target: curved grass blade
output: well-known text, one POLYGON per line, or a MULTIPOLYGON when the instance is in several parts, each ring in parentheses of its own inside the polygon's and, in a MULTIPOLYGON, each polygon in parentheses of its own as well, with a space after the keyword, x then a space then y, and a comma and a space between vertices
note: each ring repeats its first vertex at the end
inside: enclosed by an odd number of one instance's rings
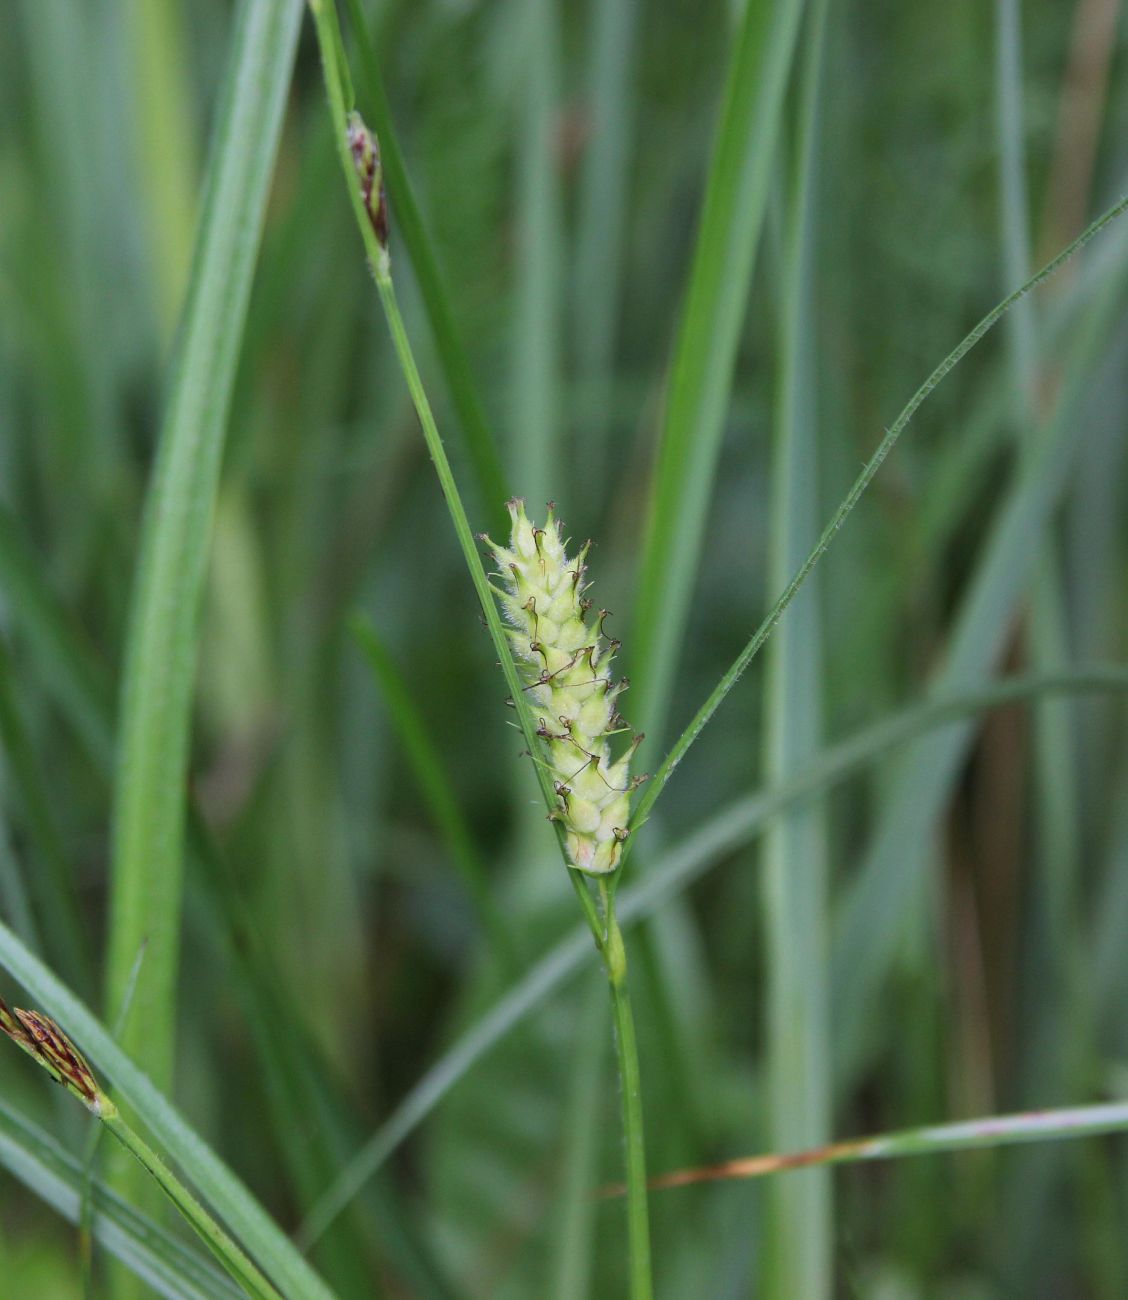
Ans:
POLYGON ((290 1300, 332 1300, 332 1293, 247 1189, 185 1121, 167 1099, 115 1042, 112 1035, 68 988, 26 948, 7 926, 0 923, 0 964, 75 1043, 99 1074, 112 1083, 116 1093, 142 1121, 166 1155, 180 1167, 204 1203, 228 1226, 246 1250, 290 1300))
POLYGON ((85 1059, 57 1023, 39 1012, 11 1008, 0 998, 0 1030, 80 1102, 117 1138, 157 1183, 184 1218, 246 1292, 259 1300, 282 1300, 281 1296, 240 1248, 125 1119, 102 1089, 85 1059))
MULTIPOLYGON (((1054 409, 1035 433, 1035 445, 1020 461, 1012 487, 997 513, 978 564, 955 615, 941 668, 932 681, 931 690, 945 693, 971 686, 989 677, 1007 637, 1017 604, 1027 584, 1040 542, 1080 442, 1075 433, 1081 405, 1091 390, 1092 369, 1106 349, 1128 285, 1123 274, 1098 288, 1096 302, 1080 322, 1063 367, 1064 376, 1054 409)), ((963 725, 921 740, 898 768, 868 849, 841 902, 832 939, 834 1021, 841 1040, 837 1061, 847 1078, 859 1068, 866 1037, 862 1031, 877 988, 895 958, 908 907, 919 897, 927 869, 932 833, 971 739, 970 729, 963 725)))
MULTIPOLYGON (((159 1294, 173 1300, 229 1300, 245 1293, 203 1257, 121 1199, 99 1180, 91 1181, 93 1209, 91 1221, 94 1238, 159 1294)), ((81 1163, 34 1123, 0 1097, 0 1164, 68 1221, 78 1224, 84 1172, 81 1163)))
POLYGON ((189 720, 196 659, 199 605, 227 416, 254 265, 295 52, 301 11, 300 0, 244 0, 236 14, 227 74, 208 171, 206 195, 176 364, 145 513, 127 644, 119 738, 120 764, 115 798, 111 906, 107 984, 111 1017, 116 1014, 137 950, 147 942, 146 963, 122 1041, 127 1052, 145 1061, 155 1081, 168 1088, 173 1066, 189 720))
MULTIPOLYGON (((947 723, 996 707, 1049 694, 1128 692, 1128 668, 1098 667, 1087 671, 1048 677, 1041 675, 1013 678, 981 689, 910 707, 823 751, 818 760, 783 786, 739 800, 657 859, 644 879, 624 890, 619 900, 619 917, 624 926, 642 919, 763 831, 773 818, 869 765, 890 750, 947 723)), ((296 1236, 303 1249, 312 1245, 361 1190, 367 1181, 481 1057, 552 993, 577 973, 593 953, 587 933, 578 929, 561 940, 514 985, 477 1024, 463 1034, 420 1079, 376 1133, 366 1141, 304 1221, 296 1236)))
POLYGON ((633 629, 634 685, 638 729, 660 742, 696 574, 745 304, 774 168, 784 95, 804 6, 802 0, 784 0, 781 4, 746 4, 735 41, 696 243, 683 320, 679 331, 650 502, 633 629))
MULTIPOLYGON (((632 816, 632 831, 636 831, 644 822, 670 776, 773 631, 773 629, 839 531, 922 403, 945 377, 1015 304, 1045 281, 1099 233, 1128 209, 1128 195, 1101 214, 1068 246, 1027 281, 988 313, 935 369, 920 386, 884 436, 830 520, 816 544, 733 664, 694 716, 651 779, 632 816)), ((633 845, 634 835, 624 847, 624 859, 633 845)))
MULTIPOLYGON (((775 1155, 770 1154, 737 1159, 706 1167, 676 1171, 650 1180, 652 1191, 701 1183, 754 1178, 802 1168, 880 1160, 1063 1139, 1073 1139, 1128 1130, 1128 1101, 989 1117, 897 1131, 871 1137, 843 1141, 804 1151, 775 1155)), ((616 1186, 603 1189, 601 1195, 620 1196, 626 1189, 616 1186)))

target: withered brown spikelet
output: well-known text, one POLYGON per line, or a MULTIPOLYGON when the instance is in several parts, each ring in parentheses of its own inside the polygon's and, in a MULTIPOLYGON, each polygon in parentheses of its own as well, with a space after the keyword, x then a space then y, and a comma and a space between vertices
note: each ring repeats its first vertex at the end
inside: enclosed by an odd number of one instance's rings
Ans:
POLYGON ((0 1029, 35 1060, 95 1114, 101 1114, 110 1103, 101 1092, 86 1060, 54 1021, 41 1013, 17 1008, 13 1010, 0 998, 0 1029))

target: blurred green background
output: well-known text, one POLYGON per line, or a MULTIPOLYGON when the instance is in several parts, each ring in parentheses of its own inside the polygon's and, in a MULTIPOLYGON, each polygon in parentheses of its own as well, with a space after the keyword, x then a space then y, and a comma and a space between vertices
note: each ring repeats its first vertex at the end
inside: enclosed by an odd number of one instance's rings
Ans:
MULTIPOLYGON (((552 497, 575 540, 594 538, 589 572, 633 683, 622 712, 648 732, 638 763, 652 771, 773 602, 905 400, 970 326, 1127 188, 1124 36, 1118 0, 780 3, 702 4, 689 0, 397 0, 365 7, 400 144, 507 487, 537 511, 552 497), (728 67, 743 56, 743 91, 764 97, 779 73, 778 115, 759 107, 731 173, 763 175, 733 202, 734 245, 697 246, 728 67), (691 417, 653 506, 674 356, 713 394, 718 443, 691 417), (696 248, 717 281, 690 338, 680 332, 696 248)), ((174 1099, 288 1230, 297 1226, 349 1159, 562 935, 577 915, 363 259, 335 156, 311 24, 303 19, 235 375, 203 599, 189 769, 196 827, 188 857, 174 1099), (421 780, 420 735, 438 761, 421 780)), ((629 931, 651 1169, 659 1171, 860 1133, 1125 1095, 1128 1084, 1128 745, 1119 697, 1054 698, 987 711, 894 749, 707 858, 710 871, 629 931)), ((167 396, 236 10, 217 0, 12 0, 0 50, 0 898, 7 922, 95 1009, 101 1009, 112 813, 112 736, 145 496, 167 396)), ((1128 232, 1116 225, 1018 307, 926 403, 780 629, 673 777, 627 869, 633 885, 738 801, 813 764, 820 748, 934 695, 975 691, 1001 672, 1058 673, 1125 660, 1128 614, 1125 448, 1128 232)), ((447 1092, 388 1158, 312 1257, 341 1296, 614 1296, 625 1292, 623 1205, 588 1194, 621 1174, 622 1151, 606 995, 589 942, 576 968, 479 1060, 450 1063, 447 1092)), ((657 1193, 651 1205, 660 1296, 1113 1297, 1128 1295, 1128 1145, 1116 1137, 657 1193)), ((9 1172, 0 1175, 0 1293, 15 1297, 80 1295, 75 1232, 9 1172)), ((483 494, 458 400, 400 231, 392 193, 392 273, 474 527, 503 535, 502 501, 483 494)), ((0 1052, 2 1103, 82 1153, 84 1123, 18 1055, 0 1052)), ((369 93, 348 37, 361 109, 369 93)))

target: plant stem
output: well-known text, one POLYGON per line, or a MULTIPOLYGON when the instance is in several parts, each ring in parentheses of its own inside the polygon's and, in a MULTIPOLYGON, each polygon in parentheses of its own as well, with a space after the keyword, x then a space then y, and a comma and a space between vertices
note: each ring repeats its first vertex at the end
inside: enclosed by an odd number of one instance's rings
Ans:
POLYGON ((161 1159, 126 1121, 108 1099, 103 1099, 100 1117, 105 1126, 154 1179, 190 1225, 210 1248, 234 1279, 253 1297, 261 1297, 265 1300, 282 1300, 282 1296, 161 1159))
POLYGON ((648 1200, 640 1070, 635 1029, 628 988, 626 953, 615 912, 613 891, 600 888, 604 900, 607 931, 603 950, 612 998, 615 1044, 620 1083, 625 1150, 631 1300, 650 1300, 652 1293, 648 1200))
MULTIPOLYGON (((476 589, 492 633, 496 621, 495 645, 503 644, 502 664, 519 716, 527 713, 523 693, 488 582, 480 564, 474 540, 418 370, 402 318, 391 277, 374 261, 374 276, 398 358, 422 427, 426 443, 430 454, 476 589)), ((569 876, 598 946, 602 937, 603 929, 595 903, 579 872, 569 869, 569 876)), ((547 808, 555 806, 547 774, 541 765, 533 763, 547 808)), ((530 728, 523 725, 531 752, 535 752, 530 728)))
MULTIPOLYGON (((386 247, 381 246, 364 205, 348 145, 347 109, 350 103, 346 72, 339 54, 341 44, 335 4, 330 0, 307 0, 316 25, 329 106, 347 190, 404 378, 417 414, 455 532, 505 677, 529 753, 536 754, 536 744, 532 718, 502 622, 418 369, 398 305, 386 247)), ((570 869, 569 876, 598 947, 602 945, 603 921, 579 873, 570 869)), ((533 766, 546 808, 551 811, 557 806, 549 775, 543 766, 534 762, 533 766)), ((563 831, 553 822, 564 860, 563 831)))
MULTIPOLYGON (((495 601, 425 391, 401 315, 391 275, 388 251, 364 205, 348 143, 346 74, 341 62, 339 29, 333 0, 308 0, 316 23, 330 110, 352 205, 397 355, 468 568, 505 675, 529 751, 537 752, 531 715, 495 601)), ((569 869, 569 877, 597 946, 605 958, 612 994, 616 1047, 621 1083, 627 1166, 629 1251, 632 1300, 650 1300, 652 1292, 640 1073, 636 1037, 627 987, 626 955, 614 910, 614 884, 600 880, 603 917, 580 871, 569 869)), ((554 793, 544 764, 533 763, 547 809, 555 808, 554 793)), ((558 823, 553 822, 563 851, 563 837, 558 823)))
POLYGON ((510 495, 500 456, 476 387, 467 353, 442 278, 433 245, 428 236, 392 123, 391 111, 374 45, 360 0, 346 0, 359 66, 358 82, 364 107, 380 142, 382 165, 397 230, 408 252, 434 339, 435 347, 464 436, 468 462, 475 478, 482 511, 493 527, 504 527, 508 521, 501 503, 510 495))

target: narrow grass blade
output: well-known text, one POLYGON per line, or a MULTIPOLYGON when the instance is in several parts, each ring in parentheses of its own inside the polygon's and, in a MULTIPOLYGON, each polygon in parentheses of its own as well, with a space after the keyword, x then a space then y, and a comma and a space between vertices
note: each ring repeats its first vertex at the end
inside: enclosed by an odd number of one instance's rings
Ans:
MULTIPOLYGON (((814 547, 742 651, 666 755, 635 808, 632 818, 632 831, 641 826, 674 770, 771 634, 775 626, 860 499, 917 410, 939 383, 1018 301, 1055 273, 1068 259, 1128 209, 1128 195, 1100 215, 1078 238, 985 316, 925 380, 890 427, 829 522, 814 547)), ((625 858, 633 842, 633 835, 624 850, 625 858)))
POLYGON ((415 272, 437 352, 464 437, 477 488, 480 512, 491 528, 504 529, 506 518, 502 504, 510 495, 497 446, 490 429, 432 246, 400 150, 375 47, 359 0, 346 0, 360 69, 358 81, 362 103, 380 141, 385 177, 397 227, 415 272))
MULTIPOLYGON (((1081 405, 1089 389, 1093 364, 1099 359, 1123 302, 1124 281, 1115 279, 1100 289, 1098 299, 1081 323, 1072 346, 1056 408, 1037 433, 1037 446, 1020 466, 1013 485, 1000 508, 973 579, 955 619, 942 669, 932 685, 936 692, 948 692, 974 684, 990 674, 1031 571, 1038 541, 1059 495, 1078 443, 1075 431, 1081 405)), ((835 1021, 851 1059, 842 1060, 845 1070, 855 1068, 864 1037, 860 1030, 878 986, 893 959, 908 907, 922 886, 933 829, 973 731, 966 724, 922 741, 899 769, 869 850, 841 905, 833 939, 833 982, 837 999, 835 1021)))
MULTIPOLYGON (((773 821, 764 840, 762 871, 766 950, 768 1146, 779 1151, 814 1145, 830 1137, 831 1089, 827 932, 827 831, 824 805, 814 801, 773 821)), ((818 0, 808 11, 794 173, 783 263, 782 305, 770 511, 770 583, 779 589, 801 563, 818 533, 819 421, 817 402, 815 275, 819 97, 826 4, 818 0)), ((821 745, 823 661, 821 610, 817 585, 810 581, 771 643, 765 675, 765 773, 770 784, 780 784, 809 764, 821 745)), ((797 1296, 818 1300, 831 1294, 833 1273, 831 1182, 825 1174, 814 1170, 774 1185, 768 1200, 763 1272, 765 1295, 783 1300, 797 1296)))
MULTIPOLYGON (((516 235, 515 298, 510 389, 513 403, 509 459, 517 492, 539 506, 562 491, 560 473, 565 466, 558 454, 560 365, 559 348, 560 289, 562 262, 560 206, 553 135, 558 88, 556 0, 528 0, 511 11, 517 27, 513 48, 521 50, 516 235)), ((571 495, 572 483, 562 485, 571 495)))
POLYGON ((175 370, 145 515, 126 654, 121 718, 119 775, 115 796, 110 935, 107 984, 112 1015, 140 945, 147 942, 147 961, 122 1041, 127 1051, 145 1061, 154 1079, 166 1088, 172 1078, 181 901, 182 849, 190 709, 195 667, 199 604, 228 409, 255 258, 296 45, 301 8, 299 0, 243 0, 235 18, 227 76, 210 162, 201 228, 175 370))
MULTIPOLYGON (((1128 1130, 1128 1102, 1111 1103, 989 1117, 941 1125, 920 1127, 871 1137, 849 1140, 810 1150, 779 1155, 764 1155, 733 1160, 712 1166, 670 1173, 651 1180, 651 1187, 656 1190, 727 1179, 755 1178, 802 1168, 890 1159, 975 1149, 993 1149, 1008 1145, 1096 1136, 1128 1130)), ((621 1195, 623 1189, 617 1187, 606 1189, 608 1195, 621 1195)))
POLYGON ((165 1154, 179 1166, 205 1204, 223 1221, 290 1300, 331 1300, 331 1293, 287 1237, 241 1183, 184 1120, 165 1097, 114 1041, 113 1037, 91 1012, 0 922, 0 965, 27 990, 29 998, 61 1026, 101 1076, 113 1083, 115 1092, 146 1126, 165 1154))
POLYGON ((634 107, 632 100, 635 40, 640 7, 636 0, 603 0, 592 12, 589 63, 590 83, 585 94, 591 134, 584 153, 579 194, 572 309, 574 347, 580 402, 576 415, 586 491, 599 494, 607 472, 614 354, 619 315, 634 107))
POLYGON ((197 151, 187 72, 192 63, 185 45, 186 12, 172 0, 143 0, 124 6, 133 79, 133 110, 131 116, 136 132, 137 171, 144 200, 150 274, 156 293, 156 313, 165 338, 171 337, 180 309, 189 271, 196 217, 197 151))
MULTIPOLYGON (((173 1300, 225 1300, 245 1294, 210 1263, 118 1197, 97 1179, 92 1182, 93 1205, 92 1228, 96 1240, 158 1293, 173 1300)), ((80 1163, 49 1135, 0 1098, 0 1163, 29 1189, 70 1222, 78 1224, 83 1171, 80 1163)))
POLYGON ((209 1247, 246 1294, 257 1300, 283 1300, 282 1296, 161 1159, 115 1109, 103 1117, 104 1125, 134 1157, 147 1174, 154 1179, 184 1219, 209 1247))
POLYGON ((803 8, 802 0, 783 0, 778 4, 747 3, 734 43, 681 327, 678 335, 648 515, 632 638, 637 726, 656 742, 660 741, 696 574, 741 325, 774 166, 783 100, 803 8))
MULTIPOLYGON (((1034 709, 1034 817, 1037 830, 1030 894, 1026 904, 1029 978, 1019 995, 1032 1009, 1032 1031, 1023 1049, 1016 1101, 1034 1106, 1069 1096, 1080 1079, 1067 1063, 1085 1058, 1083 1007, 1075 1004, 1077 985, 1073 978, 1077 884, 1080 862, 1070 711, 1060 703, 1044 703, 1034 709)), ((1021 11, 1017 0, 995 0, 996 95, 1003 264, 1010 283, 1029 275, 1030 249, 1023 100, 1021 11)), ((1031 1265, 1039 1224, 1045 1220, 1064 1152, 1042 1148, 1010 1163, 1003 1199, 1008 1227, 1005 1272, 1008 1289, 1029 1290, 1038 1283, 1031 1265)), ((1068 663, 1067 641, 1054 536, 1050 530, 1041 542, 1030 585, 1030 608, 1023 632, 1033 665, 1041 671, 1062 671, 1068 663)), ((1038 338, 1040 323, 1036 299, 1028 297, 1011 313, 1006 330, 1012 373, 1011 422, 1020 460, 1033 454, 1039 405, 1038 338)), ((1047 1239, 1037 1269, 1056 1271, 1062 1264, 1047 1239)))
MULTIPOLYGON (((624 926, 642 919, 764 831, 772 819, 871 764, 892 749, 937 728, 994 707, 1051 693, 1128 692, 1128 669, 1098 668, 1054 677, 1035 676, 1010 679, 964 694, 928 701, 898 713, 823 751, 816 761, 781 788, 770 789, 737 802, 655 860, 644 879, 623 891, 618 901, 619 919, 624 926)), ((482 1056, 589 961, 593 953, 587 931, 576 930, 557 943, 490 1010, 455 1042, 410 1091, 376 1133, 366 1141, 304 1221, 296 1237, 305 1248, 317 1240, 398 1147, 482 1056)))

